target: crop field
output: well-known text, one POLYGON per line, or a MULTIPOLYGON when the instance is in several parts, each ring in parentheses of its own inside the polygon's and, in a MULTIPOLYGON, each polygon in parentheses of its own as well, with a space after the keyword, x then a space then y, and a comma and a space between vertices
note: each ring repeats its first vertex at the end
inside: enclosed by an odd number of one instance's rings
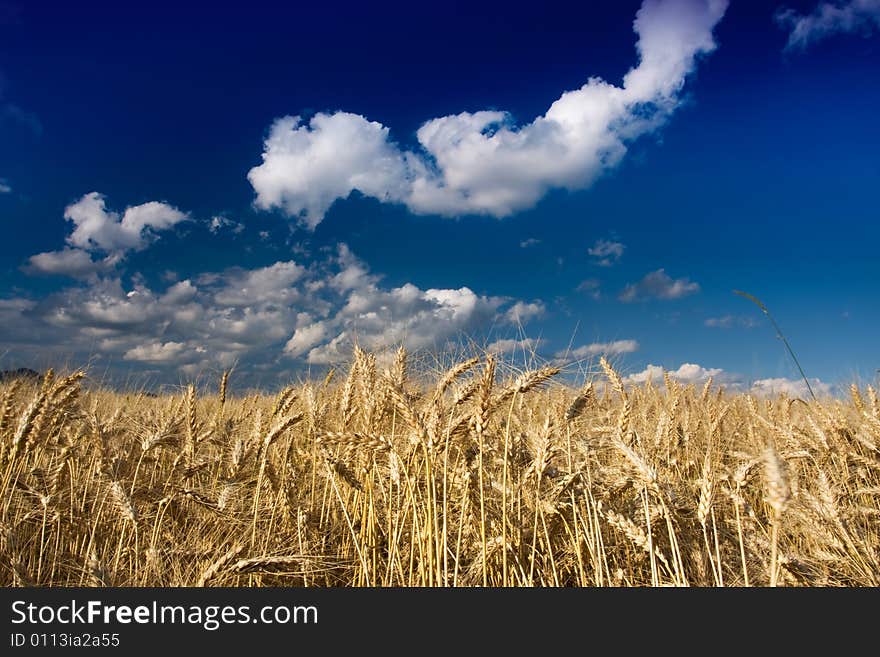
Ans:
POLYGON ((402 348, 388 363, 356 348, 351 364, 320 380, 295 384, 274 395, 233 396, 234 371, 207 387, 183 386, 176 395, 125 394, 102 389, 80 371, 0 384, 0 583, 5 586, 800 586, 877 586, 880 582, 880 406, 875 389, 853 387, 848 399, 761 398, 712 385, 686 386, 667 376, 664 385, 627 386, 604 358, 582 386, 566 385, 555 366, 515 371, 487 355, 464 360, 445 370, 410 365, 402 348))

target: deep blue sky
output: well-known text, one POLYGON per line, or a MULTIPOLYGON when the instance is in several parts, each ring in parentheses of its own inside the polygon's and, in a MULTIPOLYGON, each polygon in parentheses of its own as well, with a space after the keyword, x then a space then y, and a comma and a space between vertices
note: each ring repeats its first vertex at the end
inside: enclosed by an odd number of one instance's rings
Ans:
MULTIPOLYGON (((259 210, 246 172, 258 164, 271 123, 278 117, 345 110, 382 123, 402 148, 417 148, 415 131, 430 118, 485 109, 507 110, 517 124, 528 124, 562 94, 597 76, 616 86, 638 61, 632 23, 641 2, 512 4, 508 2, 423 4, 249 3, 54 3, 0 2, 0 181, 11 191, 0 194, 0 299, 30 303, 22 317, 10 310, 0 331, 0 368, 99 357, 119 374, 146 369, 155 377, 177 379, 181 361, 188 377, 223 365, 188 354, 200 339, 138 325, 110 327, 144 342, 181 344, 179 358, 139 360, 131 353, 137 343, 98 347, 94 323, 81 317, 61 331, 49 316, 66 304, 78 304, 117 277, 123 294, 141 284, 159 296, 176 280, 195 280, 206 272, 251 270, 290 260, 331 277, 339 243, 345 243, 385 291, 410 283, 421 290, 469 288, 477 295, 544 304, 544 312, 521 328, 482 315, 466 327, 484 342, 519 337, 542 338, 538 353, 549 358, 566 347, 635 339, 639 349, 614 357, 629 374, 653 364, 676 371, 684 362, 721 370, 740 381, 798 376, 768 322, 732 289, 748 290, 768 304, 810 376, 825 382, 874 381, 880 362, 878 327, 880 143, 880 42, 875 31, 828 35, 805 48, 784 50, 789 33, 773 18, 781 3, 733 1, 714 33, 718 49, 699 60, 670 119, 661 127, 629 144, 626 156, 587 190, 551 190, 535 206, 502 218, 468 215, 455 218, 413 213, 402 203, 382 203, 357 192, 333 205, 313 232, 277 209, 259 210), (143 250, 130 250, 120 265, 89 278, 42 274, 26 266, 32 254, 62 250, 73 226, 62 218, 66 207, 97 190, 112 212, 156 200, 190 215, 143 250), (662 268, 671 278, 699 284, 699 291, 676 298, 620 302, 623 288, 662 268), (601 239, 626 245, 621 258, 606 268, 587 253, 601 239), (216 215, 245 225, 241 232, 207 229, 216 215), (598 300, 576 287, 590 278, 602 293, 598 300), (73 332, 90 340, 65 340, 73 332)), ((295 327, 291 324, 283 338, 236 347, 234 358, 269 383, 307 366, 307 357, 278 357, 295 327)), ((784 3, 805 16, 817 5, 812 1, 784 3)), ((316 311, 282 295, 292 313, 316 311)))

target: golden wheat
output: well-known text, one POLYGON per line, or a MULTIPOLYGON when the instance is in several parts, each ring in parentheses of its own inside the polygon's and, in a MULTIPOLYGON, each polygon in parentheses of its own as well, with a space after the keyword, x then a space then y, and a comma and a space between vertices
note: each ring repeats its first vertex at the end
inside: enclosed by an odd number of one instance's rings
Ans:
POLYGON ((103 390, 78 372, 46 374, 41 380, 0 383, 1 584, 7 586, 278 586, 611 586, 774 586, 880 586, 880 413, 875 389, 851 388, 849 398, 793 403, 789 398, 764 399, 714 388, 710 380, 698 389, 665 376, 665 386, 631 386, 605 359, 580 387, 564 384, 555 366, 516 371, 493 356, 467 358, 435 373, 420 370, 402 348, 387 360, 357 348, 345 378, 288 385, 276 395, 231 396, 229 371, 224 371, 213 392, 186 385, 179 394, 155 397, 103 390))

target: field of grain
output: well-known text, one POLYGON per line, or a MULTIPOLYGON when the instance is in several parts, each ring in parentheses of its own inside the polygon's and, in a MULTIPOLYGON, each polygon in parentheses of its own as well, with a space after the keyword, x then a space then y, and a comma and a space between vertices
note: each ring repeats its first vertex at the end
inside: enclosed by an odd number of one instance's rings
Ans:
POLYGON ((356 350, 350 367, 320 381, 294 385, 275 395, 229 396, 226 375, 212 391, 183 387, 178 395, 122 394, 91 385, 81 372, 45 376, 42 381, 0 384, 0 531, 0 585, 9 586, 861 586, 880 585, 880 406, 875 389, 853 387, 848 400, 763 399, 707 385, 699 390, 667 378, 663 386, 628 387, 604 359, 581 389, 562 384, 553 366, 513 372, 489 356, 463 360, 445 372, 409 367, 403 350, 384 368, 373 355, 356 350))

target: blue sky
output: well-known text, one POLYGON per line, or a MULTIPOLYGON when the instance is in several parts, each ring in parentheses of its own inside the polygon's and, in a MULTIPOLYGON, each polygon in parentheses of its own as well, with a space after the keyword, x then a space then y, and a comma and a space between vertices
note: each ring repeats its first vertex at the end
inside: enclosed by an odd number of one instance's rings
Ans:
POLYGON ((818 391, 853 381, 874 382, 880 367, 878 285, 880 98, 880 1, 786 2, 683 0, 607 3, 448 3, 443 10, 406 4, 278 6, 263 2, 220 6, 159 2, 140 8, 98 3, 35 2, 0 2, 0 331, 0 369, 84 364, 115 381, 174 381, 211 376, 234 363, 239 381, 269 387, 345 359, 354 339, 372 349, 401 341, 412 349, 445 350, 467 337, 514 360, 525 350, 578 371, 605 353, 635 382, 659 377, 665 368, 687 383, 714 379, 742 389, 804 393, 795 368, 760 310, 731 291, 745 289, 768 304, 818 391))

